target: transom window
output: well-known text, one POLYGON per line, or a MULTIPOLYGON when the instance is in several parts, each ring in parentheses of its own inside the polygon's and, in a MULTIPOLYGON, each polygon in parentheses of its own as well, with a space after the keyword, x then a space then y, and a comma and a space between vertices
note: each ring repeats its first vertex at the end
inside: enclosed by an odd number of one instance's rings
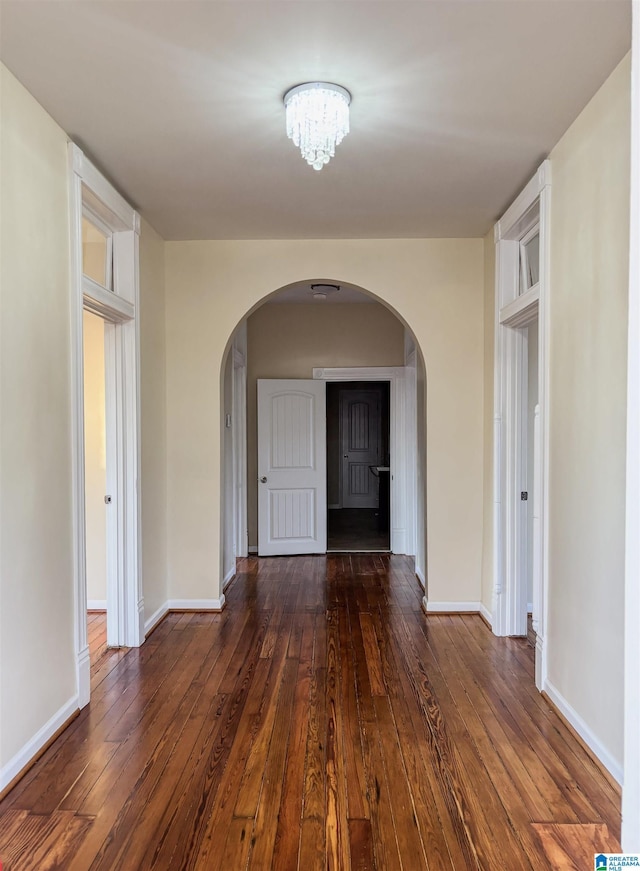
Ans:
POLYGON ((100 285, 108 290, 113 290, 113 272, 112 263, 113 255, 112 232, 93 216, 84 212, 82 220, 82 263, 83 275, 100 285))
POLYGON ((522 295, 539 283, 539 267, 540 239, 539 226, 535 225, 520 241, 519 250, 519 295, 522 295))

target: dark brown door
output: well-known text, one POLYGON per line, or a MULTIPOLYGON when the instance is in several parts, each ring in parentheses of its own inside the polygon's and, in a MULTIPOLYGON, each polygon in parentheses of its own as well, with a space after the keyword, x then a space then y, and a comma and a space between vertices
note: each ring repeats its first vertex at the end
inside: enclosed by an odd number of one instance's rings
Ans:
POLYGON ((378 508, 378 478, 372 469, 382 464, 382 394, 380 388, 370 389, 345 389, 340 391, 340 439, 342 452, 341 467, 341 504, 343 508, 378 508))

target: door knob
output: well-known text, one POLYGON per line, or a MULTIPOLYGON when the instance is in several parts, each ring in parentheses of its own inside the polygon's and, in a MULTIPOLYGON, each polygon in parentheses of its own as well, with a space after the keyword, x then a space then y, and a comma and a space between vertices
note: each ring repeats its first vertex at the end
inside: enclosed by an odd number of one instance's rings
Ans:
POLYGON ((260 482, 262 483, 266 483, 267 481, 267 477, 265 476, 261 476, 259 479, 260 482))

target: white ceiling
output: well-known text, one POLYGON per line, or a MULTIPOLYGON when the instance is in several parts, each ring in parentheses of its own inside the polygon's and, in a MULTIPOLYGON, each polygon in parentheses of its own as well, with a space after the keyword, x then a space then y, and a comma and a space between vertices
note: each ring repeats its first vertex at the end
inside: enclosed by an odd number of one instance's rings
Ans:
POLYGON ((476 236, 485 234, 628 49, 630 42, 630 0, 323 0, 230 0, 146 0, 0 0, 0 54, 4 63, 166 239, 349 238, 476 236), (293 85, 315 79, 338 82, 352 92, 352 130, 329 165, 318 173, 307 166, 285 134, 282 94, 293 85))

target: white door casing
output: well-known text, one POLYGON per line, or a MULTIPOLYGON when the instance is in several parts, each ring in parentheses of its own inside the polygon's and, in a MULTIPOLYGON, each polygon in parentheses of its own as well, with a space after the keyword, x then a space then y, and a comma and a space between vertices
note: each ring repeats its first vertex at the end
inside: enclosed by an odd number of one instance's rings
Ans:
MULTIPOLYGON (((415 358, 413 367, 369 367, 313 368, 313 379, 325 381, 388 381, 390 385, 389 407, 390 411, 389 453, 390 458, 390 548, 392 553, 415 556, 417 531, 415 525, 417 495, 413 481, 417 454, 416 425, 415 358), (406 378, 411 371, 412 378, 406 378)), ((419 576, 420 582, 424 586, 424 578, 419 576)))
POLYGON ((549 310, 548 305, 550 230, 549 222, 551 173, 550 161, 545 162, 495 227, 496 274, 494 385, 494 580, 492 626, 496 635, 526 634, 527 595, 522 562, 526 546, 526 517, 519 498, 519 491, 524 490, 522 472, 524 460, 522 425, 526 344, 526 326, 538 318, 538 408, 536 417, 534 462, 533 601, 536 626, 536 686, 541 690, 545 684, 547 652, 545 642, 548 575, 548 526, 549 428, 547 406, 549 372, 546 363, 549 329, 549 310), (538 285, 520 292, 519 254, 521 241, 537 222, 540 238, 538 285))
POLYGON ((326 494, 326 384, 322 381, 299 379, 257 379, 258 408, 258 551, 260 556, 326 553, 327 539, 326 494))
POLYGON ((139 216, 98 171, 75 144, 69 143, 71 233, 72 325, 74 552, 74 615, 79 707, 85 707, 90 698, 90 672, 86 612, 87 597, 86 578, 83 364, 83 312, 85 308, 103 318, 107 324, 105 332, 106 402, 109 448, 107 487, 112 498, 107 537, 111 544, 107 577, 108 643, 115 646, 139 646, 144 639, 144 617, 140 557, 140 509, 138 493, 138 470, 140 466, 139 341, 139 274, 138 255, 140 224, 139 216), (83 212, 92 216, 112 232, 113 268, 112 290, 105 288, 83 274, 82 229, 83 212))

